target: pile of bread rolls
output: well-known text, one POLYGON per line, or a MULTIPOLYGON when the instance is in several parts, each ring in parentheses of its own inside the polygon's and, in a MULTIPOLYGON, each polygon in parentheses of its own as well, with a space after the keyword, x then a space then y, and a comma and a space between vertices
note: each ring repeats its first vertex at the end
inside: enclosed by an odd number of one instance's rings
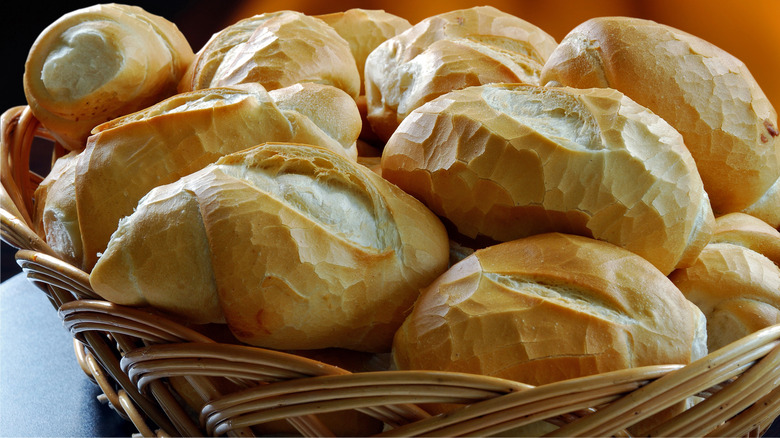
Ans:
POLYGON ((36 193, 36 229, 65 260, 88 272, 95 292, 117 304, 154 308, 190 325, 224 324, 241 343, 283 350, 343 349, 392 354, 396 368, 450 370, 499 376, 535 385, 633 366, 688 363, 751 332, 780 322, 780 149, 776 112, 742 62, 706 41, 667 26, 642 19, 615 17, 588 20, 559 42, 531 23, 491 7, 456 10, 413 23, 383 11, 357 9, 318 17, 285 10, 249 17, 218 32, 195 54, 173 23, 129 5, 99 5, 69 13, 43 31, 29 52, 23 85, 34 116, 71 152, 59 159, 36 193))

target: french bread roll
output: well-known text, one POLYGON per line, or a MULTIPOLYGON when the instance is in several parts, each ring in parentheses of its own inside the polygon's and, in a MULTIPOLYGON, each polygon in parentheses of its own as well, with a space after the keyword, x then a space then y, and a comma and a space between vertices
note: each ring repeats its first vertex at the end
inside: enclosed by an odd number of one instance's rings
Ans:
POLYGON ((451 11, 427 18, 402 33, 383 42, 366 58, 365 73, 365 87, 368 111, 367 117, 373 130, 382 141, 387 141, 400 122, 414 109, 438 96, 453 90, 482 84, 498 82, 515 82, 538 84, 542 66, 557 44, 554 38, 536 26, 521 19, 488 6, 451 11))
POLYGON ((361 119, 353 99, 342 91, 331 86, 312 83, 298 84, 268 92, 261 85, 252 83, 235 86, 200 90, 179 94, 143 110, 111 121, 96 128, 78 162, 75 181, 77 203, 86 269, 91 269, 108 242, 120 219, 132 213, 139 200, 155 186, 170 183, 215 161, 221 156, 269 141, 299 142, 323 146, 356 160, 356 141, 360 131, 361 119))
POLYGON ((34 115, 61 145, 70 150, 82 150, 92 128, 113 118, 139 110, 173 95, 185 71, 194 57, 193 51, 185 37, 173 23, 138 7, 119 4, 103 4, 76 10, 64 15, 44 29, 31 47, 26 61, 23 82, 26 99, 34 115))
POLYGON ((360 78, 349 45, 335 30, 320 19, 293 11, 279 11, 256 15, 233 24, 214 34, 198 52, 179 85, 179 92, 249 83, 261 83, 268 91, 303 82, 312 82, 331 85, 341 89, 354 98, 358 96, 360 88, 360 78))
POLYGON ((35 211, 33 219, 35 226, 35 231, 61 259, 80 269, 83 265, 83 254, 75 195, 75 172, 79 151, 72 151, 55 161, 50 171, 38 186, 33 195, 34 199, 35 211))
POLYGON ((585 237, 555 233, 547 233, 500 244, 479 250, 452 267, 422 291, 412 311, 396 334, 393 346, 393 357, 398 369, 437 370, 473 373, 510 379, 533 385, 541 385, 566 379, 633 367, 660 364, 686 364, 707 354, 704 316, 700 310, 686 299, 667 277, 639 256, 609 243, 585 237))
POLYGON ((452 225, 457 233, 478 242, 503 242, 535 234, 554 231, 583 235, 616 244, 644 257, 666 275, 676 267, 690 265, 711 236, 715 220, 696 167, 678 132, 662 119, 615 90, 542 87, 518 84, 490 84, 450 92, 413 111, 401 124, 384 148, 381 163, 382 176, 416 197, 452 225))
POLYGON ((363 122, 360 138, 367 142, 381 147, 382 141, 374 132, 367 118, 367 100, 365 94, 365 63, 368 56, 378 45, 390 38, 410 28, 411 24, 405 19, 382 10, 353 8, 345 11, 315 16, 334 28, 338 34, 348 42, 357 66, 360 79, 360 88, 359 95, 356 100, 363 122))
POLYGON ((365 95, 364 72, 366 59, 371 52, 384 41, 410 28, 411 24, 406 19, 382 10, 353 8, 344 11, 314 16, 334 28, 338 34, 348 42, 357 67, 360 79, 360 90, 359 95, 365 95))
POLYGON ((780 268, 767 257, 747 247, 731 243, 710 243, 704 249, 693 266, 673 272, 669 277, 686 297, 700 308, 707 318, 708 346, 713 351, 763 328, 780 323, 780 268))
POLYGON ((419 290, 443 272, 448 266, 448 237, 441 221, 420 203, 367 168, 329 150, 311 145, 268 143, 220 158, 216 163, 169 184, 150 190, 133 214, 123 219, 89 278, 95 291, 109 301, 129 305, 149 305, 192 320, 208 319, 206 301, 215 314, 218 307, 238 340, 249 344, 284 350, 334 347, 373 352, 389 351, 393 336, 419 295, 419 290))
POLYGON ((737 212, 717 217, 715 221, 715 231, 709 243, 730 243, 748 248, 772 260, 776 265, 780 266, 780 232, 761 220, 751 215, 737 212))
POLYGON ((550 56, 542 71, 541 82, 584 88, 608 87, 617 89, 666 120, 681 133, 694 158, 716 214, 745 211, 755 215, 776 228, 780 227, 780 143, 778 136, 777 113, 743 62, 707 41, 674 28, 647 20, 623 17, 603 17, 588 20, 572 30, 550 56))

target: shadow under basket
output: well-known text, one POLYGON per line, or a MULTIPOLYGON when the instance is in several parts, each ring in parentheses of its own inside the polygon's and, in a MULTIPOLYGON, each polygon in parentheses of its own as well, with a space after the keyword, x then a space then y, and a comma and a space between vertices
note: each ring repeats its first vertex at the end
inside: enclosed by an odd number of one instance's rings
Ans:
POLYGON ((535 387, 503 379, 460 373, 418 371, 356 370, 333 361, 227 342, 197 327, 189 327, 151 311, 120 306, 103 300, 92 291, 87 273, 61 260, 33 230, 33 192, 43 178, 29 167, 34 140, 48 141, 53 160, 67 152, 54 142, 25 105, 7 110, 2 117, 2 186, 0 210, 2 239, 17 249, 16 259, 29 280, 46 294, 74 339, 75 357, 88 377, 102 388, 101 398, 145 436, 278 435, 480 436, 541 430, 550 436, 631 436, 641 427, 643 436, 761 436, 780 413, 780 324, 749 335, 689 365, 650 366, 605 373, 535 387), (448 406, 446 414, 431 414, 430 405, 448 406))

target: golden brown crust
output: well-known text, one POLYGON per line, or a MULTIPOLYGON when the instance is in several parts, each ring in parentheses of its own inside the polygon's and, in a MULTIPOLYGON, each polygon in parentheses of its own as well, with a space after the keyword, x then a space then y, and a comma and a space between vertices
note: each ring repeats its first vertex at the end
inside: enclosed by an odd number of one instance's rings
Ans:
POLYGON ((462 235, 477 240, 484 237, 500 242, 549 231, 579 234, 607 241, 642 255, 667 275, 676 267, 690 264, 711 236, 714 219, 696 167, 679 134, 663 120, 616 91, 607 89, 584 90, 509 84, 492 84, 451 92, 415 110, 401 125, 385 147, 382 158, 382 176, 422 200, 429 208, 452 223, 462 235))
MULTIPOLYGON (((365 167, 325 149, 306 145, 269 143, 221 158, 218 162, 171 184, 153 189, 140 204, 136 212, 123 221, 91 275, 92 284, 98 294, 126 291, 127 297, 105 295, 107 299, 165 304, 162 297, 166 285, 188 282, 193 272, 207 271, 190 254, 207 254, 214 277, 214 293, 230 328, 239 340, 250 344, 281 349, 308 349, 338 347, 367 351, 389 351, 392 337, 416 299, 421 289, 447 268, 449 244, 442 223, 423 205, 365 167), (205 236, 196 243, 208 248, 194 252, 191 241, 176 245, 177 236, 203 228, 205 236), (148 264, 149 259, 179 258, 178 267, 169 269, 148 264), (162 208, 183 197, 198 209, 162 208), (174 233, 138 244, 129 236, 158 235, 164 232, 174 233), (135 289, 132 283, 141 279, 149 286, 135 289), (141 300, 131 296, 136 289, 145 295, 141 300), (157 209, 158 215, 149 215, 149 209, 157 209), (171 221, 166 231, 161 223, 171 221), (187 210, 193 214, 175 213, 187 210)), ((168 309, 198 316, 197 309, 185 308, 191 289, 171 287, 164 300, 179 300, 179 306, 168 309)))
POLYGON ((31 48, 25 65, 24 88, 27 100, 35 116, 63 146, 71 150, 82 150, 92 128, 105 121, 146 107, 174 94, 178 83, 194 57, 193 52, 187 40, 174 24, 159 16, 153 15, 138 7, 118 4, 105 4, 76 10, 61 17, 42 32, 31 48))
POLYGON ((245 83, 259 83, 269 91, 303 82, 312 82, 331 85, 341 89, 354 98, 359 95, 360 79, 349 45, 335 30, 320 19, 293 11, 279 11, 262 14, 247 18, 227 27, 215 34, 199 51, 179 86, 180 92, 245 83))
POLYGON ((742 213, 730 213, 716 218, 714 233, 710 243, 728 243, 743 246, 765 256, 780 267, 780 232, 756 217, 742 213))
POLYGON ((225 319, 219 303, 213 269, 211 265, 211 255, 198 201, 194 194, 186 190, 172 190, 144 198, 132 215, 133 226, 126 225, 127 218, 123 218, 111 236, 111 243, 99 259, 90 277, 91 286, 102 298, 117 304, 140 307, 150 306, 191 324, 224 323, 225 319))
POLYGON ((98 126, 79 160, 76 178, 76 194, 87 270, 94 266, 98 253, 103 251, 119 220, 132 212, 139 200, 155 186, 170 183, 215 161, 221 156, 269 141, 294 141, 324 146, 355 160, 357 153, 355 145, 361 122, 354 100, 341 90, 326 85, 305 83, 268 93, 259 84, 245 84, 233 87, 214 88, 179 94, 143 110, 98 126))
POLYGON ((737 244, 727 243, 711 243, 705 247, 694 265, 688 268, 675 271, 669 277, 686 297, 700 308, 707 318, 708 342, 710 350, 718 349, 751 333, 765 327, 780 323, 780 268, 769 259, 755 251, 737 244))
POLYGON ((414 309, 395 337, 393 354, 399 368, 457 371, 497 376, 535 385, 635 366, 670 363, 688 363, 706 354, 702 313, 683 297, 670 281, 649 263, 634 254, 607 243, 583 237, 551 233, 508 242, 480 250, 454 266, 423 291, 414 309))
POLYGON ((315 16, 334 28, 338 34, 348 42, 357 66, 360 77, 361 86, 360 95, 365 95, 364 72, 365 62, 369 54, 380 44, 386 40, 412 27, 408 20, 382 10, 353 8, 345 11, 315 16))
POLYGON ((79 151, 72 151, 56 160, 51 170, 34 192, 34 204, 36 208, 33 219, 36 233, 44 239, 52 250, 65 261, 79 268, 83 267, 83 253, 75 197, 75 172, 79 151))
POLYGON ((380 44, 366 59, 365 75, 368 116, 372 128, 382 141, 387 141, 400 122, 414 109, 438 96, 455 89, 495 82, 517 82, 537 84, 543 64, 556 45, 555 40, 541 29, 519 18, 490 7, 475 7, 441 14, 423 20, 408 30, 380 44))
POLYGON ((603 17, 586 21, 571 31, 562 41, 545 65, 542 74, 542 81, 583 88, 594 87, 609 87, 617 89, 665 119, 681 133, 696 162, 716 213, 721 214, 743 210, 758 202, 775 184, 774 193, 754 212, 774 227, 780 226, 776 205, 779 201, 780 155, 776 112, 744 64, 738 59, 706 41, 676 29, 647 20, 622 17, 603 17))

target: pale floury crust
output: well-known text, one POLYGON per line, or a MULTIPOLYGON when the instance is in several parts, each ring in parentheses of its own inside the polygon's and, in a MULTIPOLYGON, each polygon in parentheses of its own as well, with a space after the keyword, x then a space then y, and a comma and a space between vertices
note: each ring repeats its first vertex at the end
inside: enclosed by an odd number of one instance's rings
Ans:
POLYGON ((343 91, 332 86, 312 83, 297 84, 269 93, 260 84, 250 83, 232 87, 212 88, 179 94, 143 110, 98 126, 79 159, 75 178, 77 203, 86 269, 91 269, 106 246, 120 219, 132 213, 138 201, 155 186, 170 183, 215 161, 221 156, 269 141, 300 142, 326 147, 353 160, 357 158, 356 142, 361 124, 360 114, 353 99, 343 91))
POLYGON ((153 189, 140 203, 136 212, 124 219, 89 278, 96 292, 110 301, 136 305, 151 305, 194 321, 214 317, 205 310, 216 308, 191 303, 217 302, 225 321, 238 339, 249 344, 280 349, 314 349, 337 347, 374 352, 389 351, 393 335, 416 301, 420 290, 447 269, 449 257, 448 235, 439 219, 419 202, 367 168, 321 147, 286 143, 268 143, 220 158, 217 162, 174 183, 153 189), (188 286, 192 278, 212 274, 195 288, 188 286))
POLYGON ((365 68, 365 86, 368 110, 367 116, 373 130, 382 141, 387 141, 400 122, 414 109, 440 95, 453 90, 487 83, 506 82, 538 83, 542 66, 557 44, 553 38, 535 25, 491 7, 476 7, 439 14, 421 21, 408 30, 380 44, 367 58, 365 68))
POLYGON ((330 85, 341 89, 354 98, 358 96, 360 88, 360 77, 349 44, 334 29, 318 18, 293 11, 280 11, 262 14, 247 18, 227 27, 215 34, 199 51, 178 87, 180 92, 245 83, 259 83, 269 91, 303 82, 312 82, 330 85))
POLYGON ((383 176, 415 196, 454 226, 458 233, 472 239, 500 242, 549 231, 574 233, 608 241, 643 256, 666 275, 679 266, 690 265, 712 235, 714 217, 693 160, 678 133, 662 119, 614 90, 543 87, 515 84, 491 84, 451 92, 415 110, 401 125, 385 146, 381 163, 383 176))
POLYGON ((69 150, 82 150, 92 128, 101 123, 146 107, 176 93, 178 84, 194 56, 192 49, 184 36, 173 23, 138 7, 118 4, 94 5, 68 13, 47 27, 39 36, 31 48, 25 65, 24 84, 25 95, 34 115, 52 134, 59 143, 69 150))
POLYGON ((490 375, 537 385, 615 370, 647 365, 689 363, 707 354, 704 317, 698 308, 684 298, 670 280, 641 257, 608 243, 580 236, 551 233, 520 239, 479 250, 451 268, 423 291, 414 309, 395 336, 393 356, 399 369, 440 370, 490 375))
POLYGON ((582 88, 595 87, 609 87, 617 89, 665 119, 681 133, 696 162, 716 214, 745 211, 755 215, 776 228, 780 227, 780 137, 778 133, 777 113, 743 62, 707 41, 668 26, 646 20, 622 17, 604 17, 589 20, 576 27, 564 38, 545 64, 541 79, 543 84, 550 82, 582 88))

